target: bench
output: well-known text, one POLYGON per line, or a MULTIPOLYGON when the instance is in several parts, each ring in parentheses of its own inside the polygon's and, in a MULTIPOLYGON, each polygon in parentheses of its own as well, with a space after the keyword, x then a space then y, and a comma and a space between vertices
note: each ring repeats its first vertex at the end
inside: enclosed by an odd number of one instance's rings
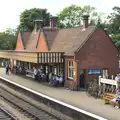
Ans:
POLYGON ((112 101, 110 101, 116 97, 116 95, 112 93, 106 93, 104 96, 105 104, 111 104, 115 107, 120 108, 120 101, 115 101, 117 102, 112 101))
POLYGON ((116 97, 115 94, 111 93, 106 93, 104 96, 105 104, 110 104, 111 100, 115 98, 116 97))
POLYGON ((26 76, 32 78, 36 78, 34 76, 34 72, 29 70, 26 70, 26 76))

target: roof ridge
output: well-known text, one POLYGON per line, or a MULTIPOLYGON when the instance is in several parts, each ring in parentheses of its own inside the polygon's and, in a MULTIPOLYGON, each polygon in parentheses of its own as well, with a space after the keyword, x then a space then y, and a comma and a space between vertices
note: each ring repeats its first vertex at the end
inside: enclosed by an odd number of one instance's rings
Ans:
POLYGON ((40 39, 40 35, 42 31, 40 28, 38 38, 36 46, 36 49, 38 47, 39 39, 40 39))
MULTIPOLYGON (((57 30, 60 30, 69 29, 82 28, 84 26, 83 25, 79 26, 70 28, 61 28, 57 30)), ((88 25, 88 29, 90 27, 94 27, 96 26, 94 25, 95 26, 91 25, 89 27, 88 25)))

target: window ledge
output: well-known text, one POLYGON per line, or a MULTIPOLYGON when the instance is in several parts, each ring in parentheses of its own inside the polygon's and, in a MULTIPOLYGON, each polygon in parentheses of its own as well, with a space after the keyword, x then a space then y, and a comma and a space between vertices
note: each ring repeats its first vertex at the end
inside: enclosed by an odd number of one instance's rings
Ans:
POLYGON ((71 77, 66 78, 69 80, 73 80, 73 78, 71 77))

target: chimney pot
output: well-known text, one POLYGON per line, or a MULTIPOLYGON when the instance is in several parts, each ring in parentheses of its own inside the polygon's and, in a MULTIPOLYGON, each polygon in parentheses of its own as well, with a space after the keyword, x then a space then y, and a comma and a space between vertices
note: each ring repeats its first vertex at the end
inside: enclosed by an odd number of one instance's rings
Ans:
POLYGON ((50 19, 50 26, 51 30, 55 28, 56 26, 57 28, 57 24, 58 18, 57 16, 51 16, 50 19))
POLYGON ((38 20, 34 20, 35 24, 35 29, 36 31, 41 28, 43 24, 43 20, 37 19, 38 20))
POLYGON ((84 28, 87 28, 88 26, 89 16, 86 12, 83 16, 83 17, 84 26, 83 24, 84 28))

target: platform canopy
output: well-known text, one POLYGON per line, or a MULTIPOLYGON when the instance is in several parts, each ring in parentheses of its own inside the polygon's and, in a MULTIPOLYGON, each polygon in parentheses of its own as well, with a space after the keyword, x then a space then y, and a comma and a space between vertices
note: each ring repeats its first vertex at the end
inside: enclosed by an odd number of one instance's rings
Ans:
POLYGON ((34 52, 20 51, 13 51, 15 50, 11 51, 12 50, 8 51, 7 50, 3 51, 0 51, 0 58, 12 59, 26 62, 45 64, 48 63, 48 64, 51 63, 62 63, 64 62, 63 58, 63 54, 65 53, 61 52, 34 52))
POLYGON ((38 63, 37 53, 36 52, 32 52, 20 51, 16 51, 12 50, 14 51, 10 50, 11 51, 6 50, 4 51, 0 51, 0 58, 12 59, 26 62, 38 63))

